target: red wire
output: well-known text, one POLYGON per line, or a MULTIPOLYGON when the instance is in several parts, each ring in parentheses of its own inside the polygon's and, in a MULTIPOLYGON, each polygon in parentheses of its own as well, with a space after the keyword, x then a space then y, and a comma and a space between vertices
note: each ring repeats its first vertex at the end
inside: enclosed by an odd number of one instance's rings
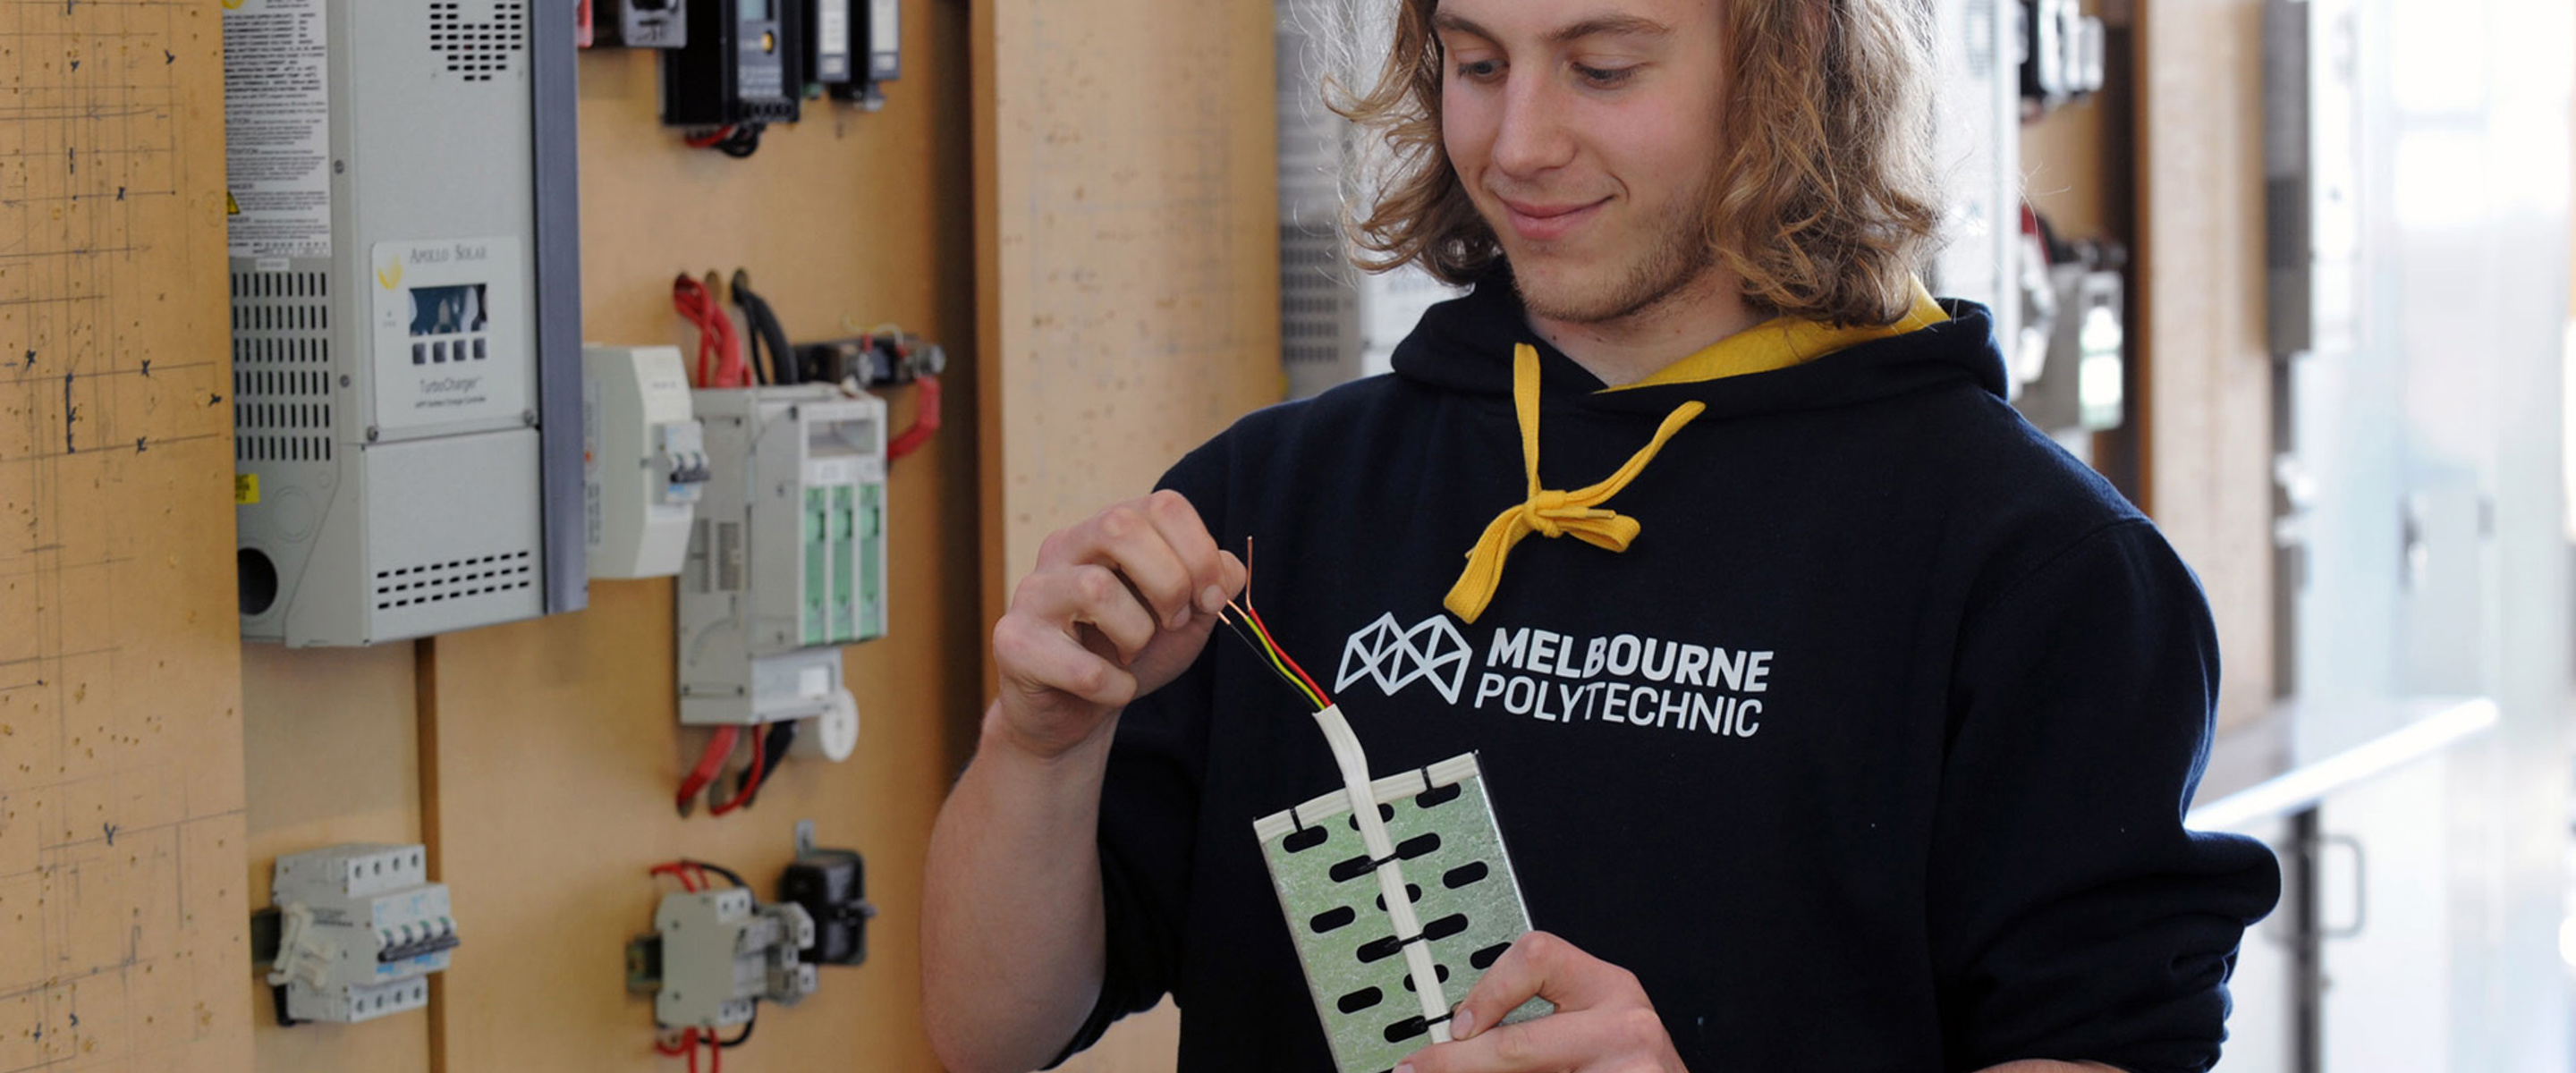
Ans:
POLYGON ((734 749, 740 730, 739 725, 727 724, 718 727, 697 764, 681 785, 676 796, 676 804, 683 815, 687 814, 698 794, 716 778, 724 761, 734 749))
POLYGON ((1278 645, 1275 635, 1261 619, 1257 610, 1246 603, 1243 608, 1246 616, 1265 638, 1269 638, 1282 659, 1287 665, 1318 697, 1322 697, 1326 706, 1330 707, 1333 703, 1331 699, 1283 646, 1278 645))
POLYGON ((717 816, 723 816, 739 808, 748 801, 761 783, 765 769, 765 740, 764 725, 752 728, 752 762, 748 773, 736 795, 732 799, 719 803, 711 802, 710 814, 717 816))
POLYGON ((709 148, 723 141, 732 135, 735 129, 733 125, 724 125, 706 134, 687 137, 683 141, 692 148, 709 148))
POLYGON ((706 285, 683 274, 674 279, 673 301, 676 312, 699 329, 699 342, 696 386, 704 388, 744 387, 749 382, 742 362, 739 338, 731 319, 706 285), (715 369, 709 370, 710 356, 715 360, 715 369))
POLYGON ((917 450, 933 438, 940 426, 941 386, 937 375, 923 374, 917 378, 916 415, 912 424, 888 444, 887 452, 889 460, 901 459, 917 450))
POLYGON ((669 875, 677 879, 685 890, 692 893, 697 892, 707 885, 702 870, 693 881, 688 868, 692 867, 692 862, 680 861, 653 866, 648 873, 655 876, 669 875))

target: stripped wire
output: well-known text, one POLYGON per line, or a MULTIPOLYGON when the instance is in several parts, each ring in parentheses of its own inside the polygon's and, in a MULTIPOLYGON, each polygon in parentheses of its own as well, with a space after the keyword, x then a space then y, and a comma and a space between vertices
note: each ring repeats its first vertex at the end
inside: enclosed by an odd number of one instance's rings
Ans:
POLYGON ((1246 544, 1246 586, 1241 603, 1229 601, 1226 607, 1235 613, 1230 617, 1220 610, 1218 618, 1261 658, 1264 665, 1321 712, 1332 707, 1332 701, 1315 681, 1276 641, 1271 631, 1252 604, 1249 572, 1253 545, 1248 537, 1246 544))

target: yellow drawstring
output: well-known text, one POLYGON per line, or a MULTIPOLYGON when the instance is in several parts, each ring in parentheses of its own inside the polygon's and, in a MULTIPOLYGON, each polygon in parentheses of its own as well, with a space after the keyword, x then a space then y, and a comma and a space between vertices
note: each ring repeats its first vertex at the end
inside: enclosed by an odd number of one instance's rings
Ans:
MULTIPOLYGON (((1543 490, 1538 477, 1539 360, 1535 348, 1524 343, 1515 350, 1514 394, 1529 490, 1527 501, 1504 511, 1485 531, 1469 555, 1465 571, 1443 602, 1460 619, 1472 624, 1487 607, 1497 589, 1506 558, 1516 543, 1534 532, 1551 538, 1569 534, 1614 552, 1623 552, 1641 529, 1637 521, 1598 507, 1634 479, 1674 434, 1705 410, 1701 402, 1687 402, 1668 415, 1652 441, 1607 480, 1575 492, 1543 490)), ((1779 317, 1723 339, 1638 382, 1604 390, 1615 391, 1707 381, 1786 368, 1849 347, 1910 332, 1949 320, 1948 314, 1916 280, 1908 313, 1895 324, 1837 327, 1794 316, 1779 317)))
POLYGON ((1672 436, 1706 410, 1700 401, 1685 402, 1667 417, 1650 442, 1631 457, 1617 472, 1595 485, 1572 492, 1542 489, 1538 475, 1540 362, 1536 348, 1522 343, 1515 350, 1514 396, 1528 485, 1528 501, 1503 511, 1486 529, 1468 556, 1465 571, 1444 600, 1444 606, 1464 621, 1472 624, 1486 608, 1496 592, 1507 556, 1516 544, 1533 533, 1552 538, 1569 535, 1614 552, 1623 552, 1641 530, 1638 521, 1598 506, 1619 492, 1640 473, 1672 436))

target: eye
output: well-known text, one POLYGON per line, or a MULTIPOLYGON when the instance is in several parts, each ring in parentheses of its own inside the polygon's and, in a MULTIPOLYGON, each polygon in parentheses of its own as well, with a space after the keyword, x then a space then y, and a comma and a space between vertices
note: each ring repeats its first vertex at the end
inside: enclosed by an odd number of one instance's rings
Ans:
POLYGON ((1499 75, 1502 69, 1502 63, 1494 58, 1462 62, 1457 65, 1456 72, 1459 77, 1466 80, 1479 82, 1491 80, 1499 75))
POLYGON ((1628 82, 1638 69, 1634 66, 1615 68, 1598 68, 1575 63, 1573 68, 1586 84, 1596 88, 1614 88, 1628 82))

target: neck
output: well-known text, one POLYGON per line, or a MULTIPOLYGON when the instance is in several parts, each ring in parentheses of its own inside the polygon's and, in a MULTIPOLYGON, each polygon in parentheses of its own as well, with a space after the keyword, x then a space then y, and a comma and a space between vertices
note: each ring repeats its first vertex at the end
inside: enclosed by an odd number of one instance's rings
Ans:
POLYGON ((1529 314, 1531 328, 1543 339, 1612 388, 1639 382, 1688 356, 1765 320, 1744 301, 1731 273, 1713 267, 1635 311, 1603 321, 1571 321, 1529 314))

